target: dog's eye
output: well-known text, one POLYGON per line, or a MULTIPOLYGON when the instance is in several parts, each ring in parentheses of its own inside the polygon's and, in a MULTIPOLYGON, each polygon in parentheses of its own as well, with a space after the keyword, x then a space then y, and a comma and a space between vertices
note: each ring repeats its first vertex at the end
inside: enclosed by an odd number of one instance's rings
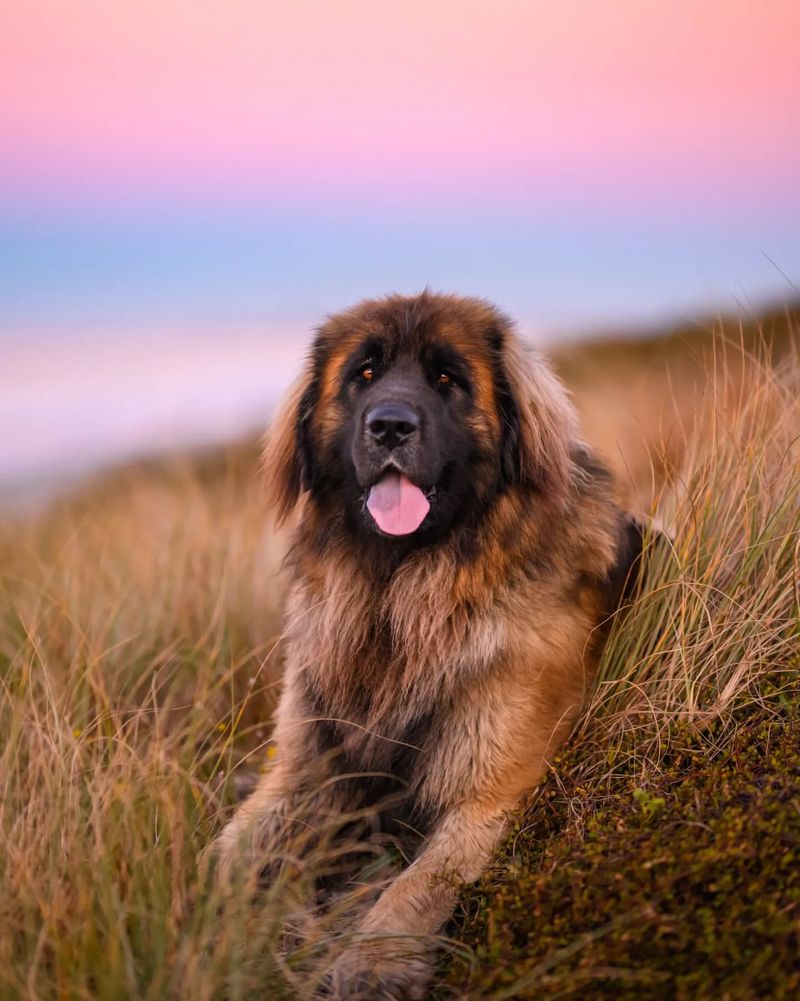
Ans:
POLYGON ((372 363, 365 363, 357 372, 359 380, 368 383, 372 381, 374 377, 374 369, 372 363))
POLYGON ((439 373, 437 381, 439 385, 444 386, 449 386, 453 385, 453 377, 445 370, 443 370, 439 373))

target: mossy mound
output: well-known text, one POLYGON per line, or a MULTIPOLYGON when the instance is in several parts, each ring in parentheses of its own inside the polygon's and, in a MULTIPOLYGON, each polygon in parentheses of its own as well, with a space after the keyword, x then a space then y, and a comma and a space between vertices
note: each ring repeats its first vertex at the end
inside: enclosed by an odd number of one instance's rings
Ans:
POLYGON ((800 723, 795 706, 784 705, 778 716, 753 716, 716 755, 709 753, 709 733, 689 739, 678 735, 659 775, 646 782, 616 771, 603 795, 592 790, 593 812, 582 814, 588 797, 576 778, 571 781, 569 755, 558 766, 559 782, 548 781, 529 814, 516 826, 486 879, 466 893, 451 934, 473 948, 472 960, 454 956, 444 979, 459 997, 526 998, 584 997, 597 998, 743 999, 800 997, 800 723))

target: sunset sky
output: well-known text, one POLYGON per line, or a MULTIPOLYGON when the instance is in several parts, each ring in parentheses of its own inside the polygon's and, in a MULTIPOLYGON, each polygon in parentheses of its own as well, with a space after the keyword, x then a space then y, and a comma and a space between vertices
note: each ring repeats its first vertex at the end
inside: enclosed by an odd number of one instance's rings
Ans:
POLYGON ((430 287, 490 296, 519 320, 525 334, 545 341, 592 329, 624 328, 787 297, 800 282, 800 6, 796 0, 493 0, 329 0, 0 0, 0 470, 44 456, 69 456, 101 435, 110 455, 126 435, 151 443, 159 428, 181 426, 206 413, 210 384, 218 391, 214 420, 231 426, 247 412, 251 420, 284 383, 319 316, 366 295, 430 287), (119 426, 122 399, 130 426, 119 426))
POLYGON ((94 324, 116 328, 302 321, 366 293, 433 285, 494 296, 533 328, 554 329, 639 319, 787 292, 780 269, 797 278, 800 267, 800 6, 794 0, 562 1, 432 2, 212 0, 41 0, 19 3, 4 3, 0 44, 0 314, 5 330, 94 324))

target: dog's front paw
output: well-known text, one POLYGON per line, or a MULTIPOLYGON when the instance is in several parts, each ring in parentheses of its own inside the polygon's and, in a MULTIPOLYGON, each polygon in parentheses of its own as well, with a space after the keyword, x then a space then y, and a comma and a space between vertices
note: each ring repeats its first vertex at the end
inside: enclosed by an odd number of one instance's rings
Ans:
POLYGON ((240 831, 231 822, 204 850, 201 859, 201 872, 211 876, 212 884, 220 890, 229 891, 243 881, 245 875, 253 866, 240 831))
POLYGON ((204 851, 201 863, 201 872, 214 888, 224 896, 234 893, 248 895, 274 882, 273 870, 277 865, 277 860, 269 857, 268 848, 259 850, 252 844, 253 839, 235 836, 236 832, 230 832, 226 828, 204 851))
POLYGON ((423 998, 431 973, 431 967, 424 949, 412 938, 386 937, 360 942, 351 946, 338 958, 324 980, 321 995, 336 1001, 418 1001, 423 998))

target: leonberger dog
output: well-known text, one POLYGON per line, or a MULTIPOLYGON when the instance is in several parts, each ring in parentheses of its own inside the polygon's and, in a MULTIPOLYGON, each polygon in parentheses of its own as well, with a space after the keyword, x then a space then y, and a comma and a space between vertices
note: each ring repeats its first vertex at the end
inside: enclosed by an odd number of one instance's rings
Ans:
POLYGON ((288 561, 290 576, 285 637, 285 678, 275 721, 276 761, 216 841, 219 871, 227 878, 246 859, 268 872, 271 858, 280 857, 302 811, 304 829, 329 828, 338 816, 351 834, 354 810, 370 817, 366 838, 396 845, 404 864, 361 915, 348 945, 329 969, 323 990, 334 998, 422 998, 429 974, 431 943, 453 912, 460 884, 482 875, 514 809, 535 788, 577 717, 615 610, 642 550, 642 528, 616 506, 611 476, 579 436, 575 412, 563 387, 542 358, 522 348, 508 318, 484 300, 428 293, 365 301, 320 326, 305 370, 268 433, 264 465, 273 508, 279 519, 297 519, 288 561))

